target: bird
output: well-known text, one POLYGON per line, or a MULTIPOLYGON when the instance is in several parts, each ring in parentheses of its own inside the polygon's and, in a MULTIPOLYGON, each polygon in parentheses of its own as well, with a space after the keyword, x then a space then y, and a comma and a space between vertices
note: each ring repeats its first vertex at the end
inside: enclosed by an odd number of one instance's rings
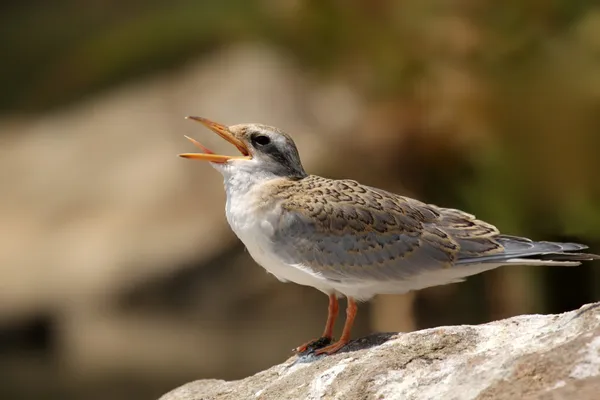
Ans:
POLYGON ((600 259, 599 255, 582 253, 588 247, 582 244, 535 241, 527 238, 503 234, 494 226, 458 209, 440 207, 346 179, 336 180, 306 173, 293 138, 281 129, 257 123, 250 123, 227 126, 202 117, 185 117, 199 122, 236 147, 241 154, 234 156, 217 154, 190 137, 186 136, 201 152, 178 154, 182 158, 207 161, 223 175, 226 197, 225 214, 231 229, 244 244, 253 259, 279 280, 314 287, 329 297, 328 315, 322 336, 294 348, 297 353, 313 352, 317 355, 332 355, 345 347, 351 341, 351 331, 357 312, 357 302, 366 301, 379 294, 400 294, 429 287, 463 281, 466 277, 507 265, 550 265, 575 266, 586 260, 600 259), (347 297, 346 318, 341 336, 334 343, 333 331, 339 308, 338 299, 347 297))

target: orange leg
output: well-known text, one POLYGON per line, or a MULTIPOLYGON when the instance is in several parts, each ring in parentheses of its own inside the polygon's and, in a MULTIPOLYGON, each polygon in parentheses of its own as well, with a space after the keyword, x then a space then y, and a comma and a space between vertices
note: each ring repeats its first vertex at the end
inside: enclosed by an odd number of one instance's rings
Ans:
POLYGON ((332 294, 333 295, 329 295, 328 317, 327 319, 325 328, 322 337, 331 339, 333 336, 333 329, 338 315, 339 307, 338 301, 336 296, 332 294))
POLYGON ((330 355, 335 353, 349 343, 351 335, 351 331, 357 312, 357 306, 353 298, 348 297, 348 304, 346 312, 347 316, 341 337, 338 341, 328 346, 321 348, 314 353, 318 355, 322 354, 326 354, 330 355))
POLYGON ((337 298, 333 293, 329 297, 328 316, 324 331, 322 335, 319 339, 312 340, 300 346, 295 349, 296 352, 301 353, 305 351, 310 347, 317 345, 318 343, 329 344, 333 337, 333 330, 338 313, 339 309, 339 306, 337 298))

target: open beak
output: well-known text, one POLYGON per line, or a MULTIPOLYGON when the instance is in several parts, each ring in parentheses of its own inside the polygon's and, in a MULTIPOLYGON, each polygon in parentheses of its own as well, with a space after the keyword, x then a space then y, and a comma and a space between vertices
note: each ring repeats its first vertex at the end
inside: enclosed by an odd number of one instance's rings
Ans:
POLYGON ((250 159, 249 151, 246 145, 232 134, 226 126, 216 123, 201 117, 189 116, 185 119, 191 119, 201 123, 235 146, 242 154, 242 156, 229 156, 216 154, 192 138, 184 136, 203 152, 199 153, 187 153, 179 154, 180 157, 191 159, 203 160, 218 163, 224 163, 232 159, 250 159))

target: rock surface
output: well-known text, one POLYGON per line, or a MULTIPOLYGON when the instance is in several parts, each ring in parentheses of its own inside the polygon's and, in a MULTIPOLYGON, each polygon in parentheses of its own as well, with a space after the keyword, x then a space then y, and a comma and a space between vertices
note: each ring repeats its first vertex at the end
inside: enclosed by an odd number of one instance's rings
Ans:
POLYGON ((478 326, 449 326, 403 334, 377 334, 352 342, 343 352, 334 356, 316 358, 312 355, 293 357, 281 364, 240 381, 202 380, 189 383, 164 395, 160 400, 263 399, 574 399, 597 399, 600 392, 600 302, 561 315, 526 315, 478 326))

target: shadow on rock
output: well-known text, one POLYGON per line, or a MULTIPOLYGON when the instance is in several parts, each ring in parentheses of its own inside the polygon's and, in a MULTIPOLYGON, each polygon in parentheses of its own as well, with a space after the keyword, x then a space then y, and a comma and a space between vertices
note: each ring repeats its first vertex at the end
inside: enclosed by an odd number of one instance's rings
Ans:
MULTIPOLYGON (((382 344, 397 337, 400 333, 394 332, 386 332, 382 333, 375 333, 362 338, 354 339, 336 353, 334 355, 368 349, 382 344)), ((315 355, 314 352, 325 345, 321 346, 314 346, 302 353, 298 355, 298 359, 293 364, 302 363, 310 363, 325 357, 329 357, 326 355, 315 355)))

